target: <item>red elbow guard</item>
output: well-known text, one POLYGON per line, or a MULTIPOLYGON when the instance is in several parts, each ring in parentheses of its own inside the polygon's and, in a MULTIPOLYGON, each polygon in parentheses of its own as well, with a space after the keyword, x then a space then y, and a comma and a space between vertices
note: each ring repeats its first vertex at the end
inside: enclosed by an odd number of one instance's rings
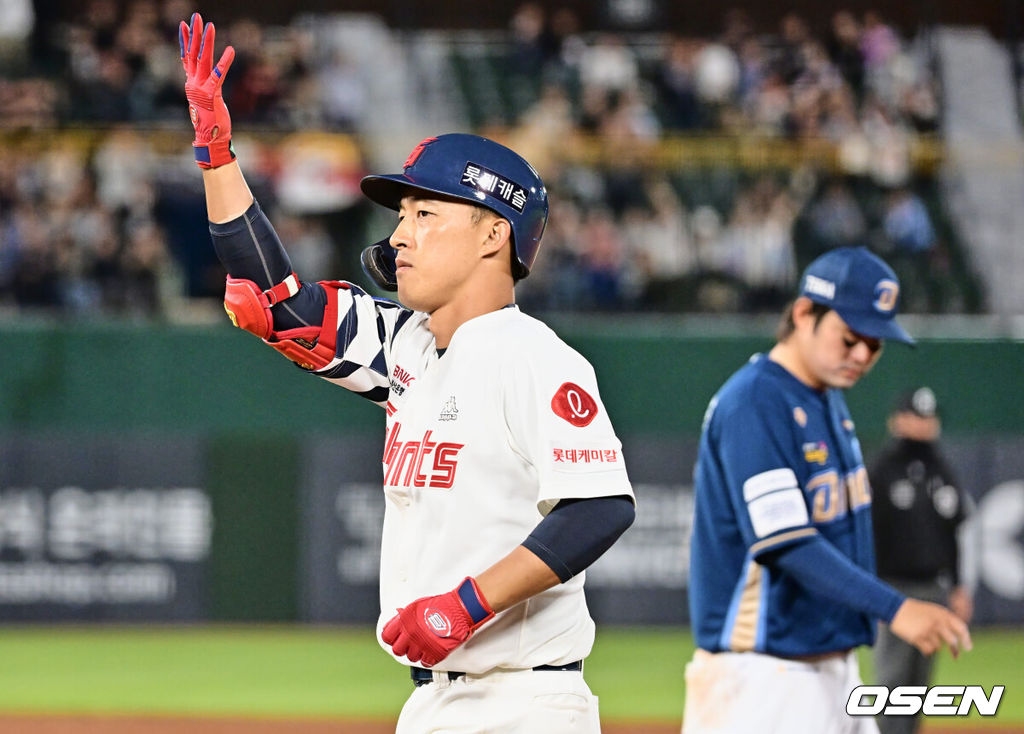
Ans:
POLYGON ((269 297, 251 280, 227 277, 223 307, 234 325, 265 339, 273 332, 269 297))
POLYGON ((319 283, 327 292, 327 304, 322 325, 275 331, 273 325, 272 306, 296 294, 300 286, 297 276, 293 273, 284 281, 263 292, 252 280, 227 277, 224 303, 224 307, 233 324, 258 336, 276 350, 305 369, 320 369, 328 365, 335 357, 338 302, 336 289, 346 287, 343 283, 334 281, 319 283))

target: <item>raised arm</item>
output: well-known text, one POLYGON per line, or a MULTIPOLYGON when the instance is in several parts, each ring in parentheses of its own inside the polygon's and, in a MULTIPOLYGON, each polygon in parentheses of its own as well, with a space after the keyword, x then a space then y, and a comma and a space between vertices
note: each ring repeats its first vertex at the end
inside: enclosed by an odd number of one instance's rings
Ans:
POLYGON ((321 330, 327 298, 323 288, 313 283, 303 288, 273 227, 256 202, 246 182, 234 152, 231 137, 231 119, 222 94, 222 86, 234 57, 234 49, 228 45, 217 64, 213 65, 216 31, 213 23, 204 24, 200 15, 194 12, 190 26, 183 21, 178 29, 182 63, 186 74, 185 92, 195 135, 193 149, 196 162, 202 171, 211 236, 218 258, 228 272, 224 306, 235 325, 258 335, 294 361, 314 367, 324 366, 334 357, 333 342, 318 355, 306 354, 310 350, 294 349, 296 336, 308 343, 320 342, 321 330), (289 338, 279 339, 285 333, 289 338))
POLYGON ((237 161, 233 161, 220 167, 203 169, 203 177, 208 217, 210 223, 221 224, 240 218, 254 203, 254 198, 247 184, 237 161))

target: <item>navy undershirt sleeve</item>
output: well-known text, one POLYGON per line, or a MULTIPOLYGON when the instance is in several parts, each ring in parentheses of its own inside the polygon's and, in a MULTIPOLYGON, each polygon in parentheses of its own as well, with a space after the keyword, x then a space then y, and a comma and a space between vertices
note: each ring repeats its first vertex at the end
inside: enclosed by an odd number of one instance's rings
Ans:
MULTIPOLYGON (((216 254, 231 277, 252 280, 263 291, 279 283, 292 273, 292 264, 273 226, 255 200, 242 216, 225 223, 208 223, 216 254)), ((271 308, 275 331, 321 324, 327 296, 319 285, 302 282, 299 293, 271 308)))
POLYGON ((830 543, 819 535, 802 542, 762 556, 758 561, 772 568, 780 569, 790 575, 805 589, 889 624, 906 597, 845 557, 830 543))
POLYGON ((635 505, 627 494, 607 497, 562 499, 538 525, 522 545, 535 554, 553 570, 563 583, 587 568, 605 552, 632 523, 635 517, 635 505))

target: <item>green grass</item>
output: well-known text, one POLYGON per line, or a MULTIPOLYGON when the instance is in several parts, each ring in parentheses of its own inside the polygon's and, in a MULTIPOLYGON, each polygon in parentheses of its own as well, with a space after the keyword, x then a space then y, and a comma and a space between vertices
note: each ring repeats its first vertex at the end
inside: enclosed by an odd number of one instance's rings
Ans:
MULTIPOLYGON (((393 719, 412 687, 404 671, 379 649, 369 628, 263 627, 12 627, 0 628, 0 711, 35 712, 100 712, 244 715, 262 717, 353 717, 393 719)), ((687 629, 620 629, 600 628, 596 648, 587 661, 586 677, 601 700, 602 719, 680 721, 683 704, 683 669, 693 650, 687 629)), ((935 683, 1007 685, 997 719, 1000 724, 1024 723, 1024 635, 1014 630, 976 632, 974 651, 953 662, 946 653, 940 656, 935 683)), ((861 654, 864 681, 872 682, 869 654, 861 654)))

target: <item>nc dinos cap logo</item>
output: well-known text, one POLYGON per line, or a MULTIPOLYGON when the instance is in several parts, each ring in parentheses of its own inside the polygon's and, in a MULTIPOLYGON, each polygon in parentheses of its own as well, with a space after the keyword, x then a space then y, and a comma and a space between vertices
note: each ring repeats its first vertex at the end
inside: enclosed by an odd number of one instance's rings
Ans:
POLYGON ((424 610, 424 620, 427 626, 439 637, 448 637, 451 633, 451 624, 446 615, 435 608, 428 608, 424 610))
POLYGON ((887 314, 892 312, 896 306, 899 292, 899 285, 895 281, 887 279, 882 279, 875 287, 874 292, 875 300, 873 304, 877 311, 887 314))

